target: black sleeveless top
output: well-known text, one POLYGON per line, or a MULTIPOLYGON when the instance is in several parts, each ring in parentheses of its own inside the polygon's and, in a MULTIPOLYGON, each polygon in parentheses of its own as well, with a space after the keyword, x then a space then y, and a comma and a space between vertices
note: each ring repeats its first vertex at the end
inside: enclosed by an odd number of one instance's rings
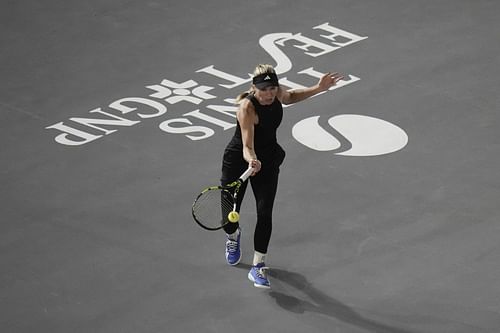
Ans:
MULTIPOLYGON (((276 98, 271 105, 261 105, 252 93, 246 97, 253 105, 258 118, 258 124, 254 125, 254 148, 257 158, 262 162, 262 169, 266 169, 270 167, 278 167, 283 161, 285 156, 285 152, 277 142, 277 130, 283 118, 283 108, 281 102, 276 98)), ((241 127, 237 120, 237 126, 233 136, 226 148, 224 158, 225 162, 229 164, 238 163, 249 164, 243 158, 243 145, 241 133, 241 127)))

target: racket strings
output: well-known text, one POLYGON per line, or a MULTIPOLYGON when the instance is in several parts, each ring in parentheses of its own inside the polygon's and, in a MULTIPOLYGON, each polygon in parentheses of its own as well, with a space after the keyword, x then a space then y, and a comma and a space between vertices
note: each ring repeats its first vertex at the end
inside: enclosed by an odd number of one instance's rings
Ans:
POLYGON ((233 209, 233 198, 230 192, 226 190, 217 189, 213 189, 205 192, 200 195, 193 205, 193 213, 199 222, 209 228, 217 228, 227 223, 227 216, 233 209))

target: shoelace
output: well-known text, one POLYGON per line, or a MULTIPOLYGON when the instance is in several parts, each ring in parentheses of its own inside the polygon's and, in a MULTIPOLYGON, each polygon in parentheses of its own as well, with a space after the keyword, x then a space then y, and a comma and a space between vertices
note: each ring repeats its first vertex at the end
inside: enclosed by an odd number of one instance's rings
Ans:
POLYGON ((238 242, 236 241, 228 240, 226 244, 227 250, 228 252, 232 253, 237 251, 238 249, 238 242))
POLYGON ((259 267, 261 268, 256 268, 256 273, 259 278, 267 279, 267 275, 266 271, 269 270, 269 267, 259 267))

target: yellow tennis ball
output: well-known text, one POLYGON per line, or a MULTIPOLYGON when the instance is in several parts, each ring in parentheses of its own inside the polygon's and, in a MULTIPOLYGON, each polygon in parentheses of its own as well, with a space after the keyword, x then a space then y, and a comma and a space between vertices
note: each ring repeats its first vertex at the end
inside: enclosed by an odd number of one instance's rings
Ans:
POLYGON ((238 212, 234 211, 231 211, 228 215, 228 221, 234 223, 238 222, 239 220, 239 216, 238 212))

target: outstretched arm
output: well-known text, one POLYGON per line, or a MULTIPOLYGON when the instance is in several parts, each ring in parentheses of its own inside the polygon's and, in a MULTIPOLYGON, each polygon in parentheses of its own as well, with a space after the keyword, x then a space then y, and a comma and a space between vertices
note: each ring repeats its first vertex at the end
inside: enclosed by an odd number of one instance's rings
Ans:
POLYGON ((323 75, 320 79, 316 85, 310 87, 290 90, 286 91, 281 89, 280 88, 278 97, 283 104, 291 104, 299 102, 306 99, 319 93, 327 90, 336 84, 340 80, 344 78, 341 74, 337 73, 330 73, 330 72, 323 75))

